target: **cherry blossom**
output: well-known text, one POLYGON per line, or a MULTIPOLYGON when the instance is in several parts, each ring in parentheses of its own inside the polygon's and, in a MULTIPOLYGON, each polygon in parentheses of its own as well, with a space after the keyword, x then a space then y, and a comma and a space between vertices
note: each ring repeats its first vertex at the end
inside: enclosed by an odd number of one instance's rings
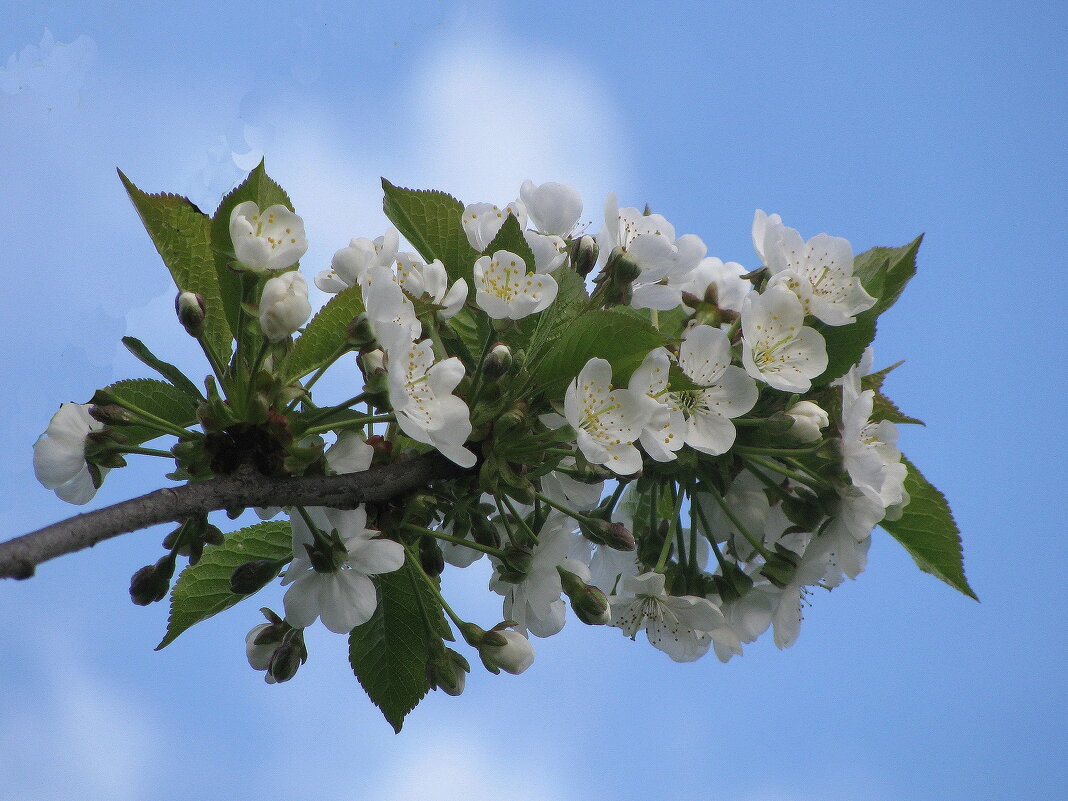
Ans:
POLYGON ((308 247, 302 219, 283 205, 273 205, 261 211, 255 201, 246 201, 235 206, 231 212, 229 229, 237 260, 252 270, 284 270, 294 265, 304 254, 308 247))
POLYGON ((37 480, 63 500, 71 504, 82 505, 91 500, 108 468, 94 466, 90 468, 85 457, 87 438, 90 433, 102 430, 104 425, 89 415, 90 404, 63 403, 52 418, 46 430, 34 444, 33 466, 37 480), (98 471, 98 479, 94 480, 93 470, 98 471))
POLYGON ((819 332, 803 325, 804 311, 796 295, 781 287, 773 287, 761 294, 754 293, 746 297, 741 315, 743 364, 749 375, 783 391, 803 393, 811 389, 811 380, 824 372, 828 363, 825 340, 819 332))

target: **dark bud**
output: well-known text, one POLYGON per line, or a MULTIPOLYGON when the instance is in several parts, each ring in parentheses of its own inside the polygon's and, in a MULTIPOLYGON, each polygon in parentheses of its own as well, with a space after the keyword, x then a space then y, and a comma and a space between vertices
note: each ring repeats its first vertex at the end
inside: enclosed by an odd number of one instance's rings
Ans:
POLYGON ((470 670, 470 664, 462 655, 451 649, 445 647, 440 653, 432 657, 426 666, 427 678, 431 688, 441 690, 451 696, 459 696, 464 688, 467 674, 470 670))
POLYGON ((177 295, 175 302, 176 313, 180 322, 190 336, 197 338, 203 334, 206 312, 206 305, 204 297, 200 294, 184 290, 177 295))
POLYGON ((580 522, 580 531, 584 537, 594 543, 622 551, 635 551, 636 544, 633 535, 622 523, 612 522, 591 518, 580 522))
POLYGON ((256 592, 264 587, 278 575, 283 563, 275 560, 262 559, 243 563, 234 569, 230 578, 230 586, 231 592, 241 595, 248 595, 256 592))
POLYGON ((577 575, 558 566, 557 569, 561 577, 561 582, 563 590, 571 602, 572 610, 581 621, 589 625, 603 625, 611 622, 611 614, 607 598, 601 590, 594 586, 585 584, 577 575))
POLYGON ((427 536, 422 538, 420 545, 420 562, 423 569, 426 574, 431 577, 439 576, 443 572, 445 565, 443 554, 441 549, 437 543, 433 538, 427 536))
POLYGON ((145 566, 133 574, 129 591, 133 603, 144 606, 162 600, 168 592, 175 565, 175 559, 173 554, 168 554, 152 565, 145 566))
POLYGON ((598 247, 594 236, 586 234, 571 242, 570 262, 573 268, 580 276, 585 277, 590 273, 596 264, 598 256, 598 247))
POLYGON ((473 537, 476 542, 484 546, 496 548, 500 547, 501 543, 501 535, 497 528, 490 520, 487 514, 476 513, 471 516, 471 524, 473 531, 473 537))
POLYGON ((511 348, 503 343, 498 343, 492 347, 487 354, 483 364, 483 373, 485 378, 490 379, 496 379, 506 374, 510 368, 513 360, 511 348))
POLYGON ((301 631, 293 629, 283 640, 282 644, 275 650, 270 659, 267 670, 268 674, 277 684, 290 680, 294 676, 301 665, 307 661, 308 655, 301 631))
POLYGON ((351 321, 345 330, 346 336, 346 342, 355 349, 359 349, 371 345, 375 342, 375 338, 371 323, 367 314, 363 312, 351 321))
POLYGON ((768 556, 765 564, 759 573, 763 575, 777 587, 785 588, 794 577, 799 560, 799 555, 776 543, 776 552, 768 556))

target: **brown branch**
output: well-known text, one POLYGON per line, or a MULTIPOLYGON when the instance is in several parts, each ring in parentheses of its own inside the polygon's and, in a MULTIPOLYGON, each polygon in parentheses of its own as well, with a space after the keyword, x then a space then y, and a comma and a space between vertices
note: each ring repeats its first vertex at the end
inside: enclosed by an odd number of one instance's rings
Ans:
POLYGON ((246 466, 232 475, 160 490, 56 523, 0 544, 0 578, 30 578, 37 565, 54 558, 90 547, 106 539, 164 522, 180 522, 192 516, 215 510, 260 506, 323 506, 349 510, 364 502, 387 500, 440 479, 456 477, 467 472, 434 451, 412 459, 358 473, 331 476, 267 477, 246 466))

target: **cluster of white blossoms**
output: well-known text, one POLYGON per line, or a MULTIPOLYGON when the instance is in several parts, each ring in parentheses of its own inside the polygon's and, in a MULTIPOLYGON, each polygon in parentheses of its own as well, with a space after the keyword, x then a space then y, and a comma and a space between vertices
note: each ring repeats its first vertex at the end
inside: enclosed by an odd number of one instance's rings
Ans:
MULTIPOLYGON (((565 626, 568 607, 583 624, 614 626, 633 639, 640 633, 676 662, 693 661, 711 651, 726 662, 769 630, 780 649, 794 644, 813 588, 831 589, 863 571, 874 526, 900 520, 910 497, 895 421, 909 422, 880 391, 885 372, 872 372, 871 321, 895 299, 908 275, 884 291, 888 268, 854 257, 849 241, 822 233, 806 241, 775 214, 756 211, 751 232, 757 259, 750 267, 711 256, 698 235, 682 234, 662 215, 605 199, 603 226, 592 235, 575 187, 527 180, 509 202, 464 205, 444 194, 385 187, 391 226, 377 239, 353 238, 313 280, 331 299, 315 317, 299 261, 307 249, 303 221, 284 203, 224 202, 213 237, 229 223, 229 242, 212 242, 222 269, 245 274, 222 310, 184 286, 175 304, 182 326, 202 344, 215 372, 204 395, 150 354, 134 350, 187 398, 153 407, 152 394, 117 384, 98 393, 92 405, 64 404, 34 448, 36 476, 63 499, 84 504, 125 453, 171 457, 181 479, 204 480, 248 465, 272 476, 367 474, 436 451, 452 475, 406 494, 349 509, 286 506, 285 536, 280 556, 243 563, 231 576, 232 593, 250 595, 281 574, 285 617, 270 612, 246 639, 248 660, 272 682, 289 680, 307 657, 302 630, 320 620, 332 632, 349 634, 354 669, 366 687, 373 685, 374 654, 361 669, 360 644, 423 633, 407 654, 424 654, 428 686, 459 694, 470 664, 444 643, 451 622, 491 672, 522 673, 535 658, 528 636, 551 637, 565 626), (489 589, 503 598, 502 621, 487 630, 462 619, 440 593, 439 573, 484 559, 493 565, 489 589), (326 369, 355 351, 354 396, 334 405, 312 400, 311 389, 326 369), (378 610, 397 593, 396 615, 423 610, 395 632, 378 610), (164 433, 180 438, 170 452, 141 446, 164 433), (218 352, 218 331, 233 338, 232 355, 218 352)), ((185 522, 170 540, 171 554, 135 575, 130 594, 141 604, 164 595, 178 552, 197 558, 204 545, 228 547, 204 519, 185 522)), ((257 509, 268 520, 283 509, 257 509)))

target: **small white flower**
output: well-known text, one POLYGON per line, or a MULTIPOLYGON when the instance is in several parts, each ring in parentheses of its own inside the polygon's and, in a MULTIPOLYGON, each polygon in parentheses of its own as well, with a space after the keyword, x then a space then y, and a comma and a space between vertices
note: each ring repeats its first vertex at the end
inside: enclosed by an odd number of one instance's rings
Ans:
POLYGON ((541 234, 527 229, 523 234, 528 246, 535 258, 535 273, 551 273, 566 263, 568 259, 567 246, 564 240, 559 236, 541 234))
POLYGON ((753 225, 754 246, 773 275, 770 286, 784 286, 799 297, 806 313, 814 316, 828 325, 837 326, 855 322, 855 315, 872 307, 876 300, 867 293, 854 273, 854 260, 851 246, 847 239, 820 234, 805 242, 798 231, 783 225, 778 215, 769 216, 757 209, 753 225))
MULTIPOLYGON (((37 480, 66 502, 79 505, 87 503, 96 494, 97 486, 85 458, 85 450, 88 434, 104 429, 104 424, 89 416, 90 404, 63 403, 52 418, 46 430, 35 442, 33 464, 37 480)), ((107 473, 108 468, 94 467, 99 473, 100 480, 107 473)))
POLYGON ((309 318, 312 310, 308 297, 308 287, 304 277, 298 272, 292 271, 270 278, 264 286, 259 305, 259 323, 265 337, 272 342, 278 342, 295 333, 309 318))
POLYGON ((463 363, 454 356, 435 364, 432 343, 427 339, 390 352, 389 381, 389 397, 399 426, 406 435, 417 441, 434 446, 445 456, 462 467, 472 467, 476 461, 475 454, 463 446, 472 430, 468 407, 462 399, 451 394, 464 375, 463 363))
POLYGON ((366 271, 375 266, 390 267, 398 256, 399 232, 391 226, 384 235, 373 240, 357 238, 351 240, 349 246, 338 251, 333 256, 330 269, 320 272, 315 280, 316 287, 325 292, 336 293, 344 289, 358 284, 366 271))
POLYGON ((564 404, 566 420, 576 432, 576 442, 589 463, 603 465, 620 475, 629 475, 641 469, 641 454, 633 444, 641 433, 646 414, 638 397, 626 389, 613 390, 611 385, 612 367, 605 359, 591 358, 566 391, 564 404))
POLYGON ((740 277, 750 272, 743 266, 735 262, 725 262, 715 257, 709 257, 701 260, 695 269, 682 282, 674 282, 680 291, 704 299, 710 286, 715 286, 718 308, 740 312, 745 298, 753 289, 752 283, 740 277))
POLYGON ((260 270, 284 270, 295 264, 304 254, 308 247, 302 219, 283 205, 273 205, 261 211, 255 201, 245 201, 234 208, 231 213, 229 228, 237 260, 248 268, 260 270))
POLYGON ((474 263, 473 272, 477 304, 491 319, 508 319, 517 320, 544 310, 555 300, 559 286, 551 276, 527 271, 526 264, 521 257, 508 251, 497 251, 492 256, 482 256, 474 263))
POLYGON ((525 180, 520 190, 520 197, 534 225, 541 233, 565 237, 569 236, 577 223, 582 211, 582 199, 574 187, 553 182, 534 185, 532 181, 525 180))
POLYGON ((319 617, 328 629, 336 633, 347 633, 353 628, 369 620, 377 606, 377 591, 369 576, 398 570, 404 563, 404 549, 401 544, 390 540, 374 538, 379 532, 366 528, 366 514, 363 506, 351 510, 338 510, 313 507, 306 509, 314 524, 325 533, 336 530, 347 554, 346 561, 332 572, 319 572, 313 567, 306 548, 314 544, 314 537, 301 515, 291 514, 294 559, 285 573, 282 585, 292 584, 284 598, 287 621, 296 628, 307 628, 319 617))
POLYGON ((503 209, 495 205, 487 203, 472 204, 465 207, 461 222, 469 242, 473 249, 482 254, 501 230, 509 215, 516 216, 520 229, 525 229, 527 222, 527 212, 523 203, 517 200, 510 203, 503 209))
POLYGON ((811 380, 824 372, 828 363, 825 339, 816 330, 803 326, 804 310, 796 295, 782 287, 772 287, 761 294, 752 294, 746 297, 741 314, 741 324, 743 335, 743 364, 749 375, 783 391, 805 393, 811 388, 811 380))
POLYGON ((719 608, 706 598, 691 596, 670 596, 665 591, 665 580, 662 573, 649 572, 636 576, 623 578, 621 593, 609 597, 612 613, 612 624, 633 639, 639 630, 645 630, 649 642, 677 662, 695 661, 706 653, 714 639, 723 641, 737 648, 738 638, 728 625, 719 608))
POLYGON ((398 253, 396 266, 398 282, 405 293, 415 300, 422 300, 441 307, 441 315, 447 319, 455 315, 462 309, 468 294, 468 285, 462 278, 456 280, 449 288, 447 272, 441 261, 436 259, 429 264, 424 263, 415 253, 398 253))
POLYGON ((888 421, 871 422, 875 394, 873 390, 861 390, 860 368, 854 367, 842 378, 842 402, 841 445, 844 465, 854 485, 872 490, 880 499, 884 507, 895 507, 907 502, 908 497, 903 486, 907 473, 907 466, 901 462, 901 453, 896 446, 898 435, 896 424, 888 421))
POLYGON ((818 440, 821 436, 821 430, 829 425, 829 417, 826 411, 811 401, 799 401, 784 412, 794 421, 786 433, 800 442, 806 443, 818 440))
POLYGON ((417 316, 414 305, 401 288, 394 270, 387 266, 375 265, 366 270, 360 280, 366 312, 374 330, 376 338, 387 354, 405 349, 422 335, 422 325, 417 316))

